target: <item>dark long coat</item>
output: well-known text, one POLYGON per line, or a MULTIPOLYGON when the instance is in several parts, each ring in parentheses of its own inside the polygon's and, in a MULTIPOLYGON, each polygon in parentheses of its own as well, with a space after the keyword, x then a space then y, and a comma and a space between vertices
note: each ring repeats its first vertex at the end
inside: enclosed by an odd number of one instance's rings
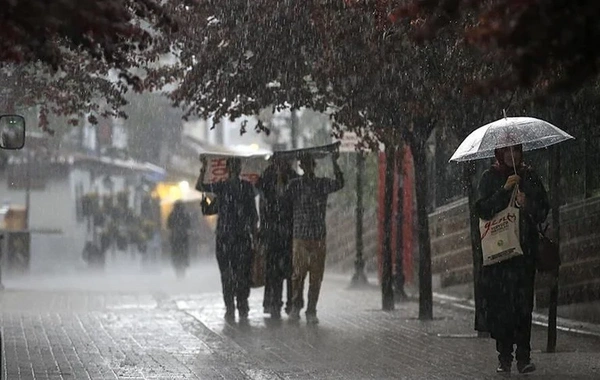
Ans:
POLYGON ((189 257, 188 246, 189 234, 189 230, 191 226, 191 222, 190 217, 185 210, 183 204, 176 203, 168 218, 167 223, 168 228, 171 230, 170 240, 172 252, 172 260, 175 262, 185 264, 187 265, 189 257))
MULTIPOLYGON (((264 202, 262 223, 263 237, 267 243, 267 255, 271 257, 270 266, 276 265, 280 267, 279 269, 286 273, 286 276, 291 275, 291 262, 292 240, 293 217, 292 202, 284 193, 278 191, 278 176, 277 171, 274 166, 270 166, 265 171, 257 184, 257 188, 262 192, 264 202)), ((285 172, 282 186, 288 185, 290 181, 298 177, 298 175, 293 169, 289 168, 285 172)))
MULTIPOLYGON (((520 228, 521 246, 525 254, 496 264, 483 267, 482 272, 481 289, 483 297, 483 309, 485 314, 486 326, 494 339, 511 339, 519 324, 530 319, 533 308, 535 270, 535 259, 537 252, 539 240, 537 225, 544 222, 549 210, 549 205, 546 191, 538 175, 532 169, 524 167, 520 170, 521 182, 519 188, 526 194, 526 206, 520 209, 520 228)), ((504 185, 510 173, 505 173, 494 166, 483 174, 479 184, 479 198, 476 204, 476 212, 481 219, 488 220, 508 206, 512 192, 504 189, 504 185)))

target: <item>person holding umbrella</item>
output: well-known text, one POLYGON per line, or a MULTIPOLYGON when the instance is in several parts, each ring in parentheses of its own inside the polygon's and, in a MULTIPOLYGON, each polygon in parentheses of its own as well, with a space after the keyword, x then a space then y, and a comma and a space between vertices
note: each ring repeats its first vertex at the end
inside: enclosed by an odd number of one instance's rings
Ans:
POLYGON ((537 174, 523 162, 522 145, 495 149, 496 162, 483 175, 479 184, 479 199, 476 204, 476 213, 482 220, 489 220, 509 206, 513 192, 516 191, 516 204, 520 211, 520 241, 523 254, 492 265, 484 266, 482 270, 482 291, 487 325, 492 337, 496 340, 499 362, 498 372, 509 373, 512 365, 514 345, 516 345, 517 370, 521 373, 528 373, 534 371, 535 367, 530 358, 531 349, 530 344, 534 293, 535 263, 539 240, 537 225, 545 221, 549 208, 549 203, 545 188, 537 174))
POLYGON ((499 362, 497 372, 508 374, 511 370, 514 351, 517 361, 517 368, 520 373, 529 373, 536 370, 530 356, 531 349, 530 345, 536 263, 539 251, 539 236, 537 225, 545 221, 550 208, 546 191, 539 177, 532 168, 523 162, 523 152, 547 147, 573 138, 572 136, 546 121, 529 117, 506 117, 485 125, 472 132, 460 145, 450 160, 459 162, 494 157, 496 162, 481 176, 478 189, 479 195, 474 211, 480 219, 480 230, 483 265, 479 289, 482 294, 482 309, 485 316, 486 326, 492 338, 496 340, 499 362))

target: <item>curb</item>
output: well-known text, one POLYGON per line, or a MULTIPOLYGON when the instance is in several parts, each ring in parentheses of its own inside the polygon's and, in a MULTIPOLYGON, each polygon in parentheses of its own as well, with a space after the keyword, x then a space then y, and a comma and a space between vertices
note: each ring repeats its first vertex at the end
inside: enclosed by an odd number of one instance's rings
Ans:
MULTIPOLYGON (((600 338, 600 325, 558 317, 557 320, 557 330, 570 333, 581 335, 596 337, 600 338)), ((434 302, 473 312, 475 311, 475 306, 473 300, 448 295, 443 293, 433 292, 434 302)), ((548 318, 546 315, 535 312, 532 313, 532 323, 537 326, 548 327, 548 318)))
MULTIPOLYGON (((600 325, 596 324, 558 317, 557 320, 557 330, 578 335, 600 338, 600 325)), ((471 312, 475 311, 474 300, 465 298, 458 297, 439 292, 433 292, 433 299, 435 303, 471 312)), ((548 327, 548 316, 535 312, 532 315, 532 323, 537 326, 548 327)), ((337 272, 325 274, 331 280, 350 283, 351 275, 337 272)), ((369 285, 361 288, 364 289, 379 289, 378 278, 366 275, 369 285)), ((406 289, 410 299, 418 301, 418 293, 413 289, 406 289)), ((352 289, 350 286, 348 289, 352 289)))

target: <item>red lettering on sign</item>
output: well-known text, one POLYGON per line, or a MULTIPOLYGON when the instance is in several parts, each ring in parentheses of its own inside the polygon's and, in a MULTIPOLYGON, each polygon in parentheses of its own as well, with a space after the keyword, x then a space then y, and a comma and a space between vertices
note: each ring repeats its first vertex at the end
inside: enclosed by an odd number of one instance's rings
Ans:
POLYGON ((257 182, 260 176, 256 173, 244 173, 241 175, 242 179, 246 180, 254 184, 257 182))
POLYGON ((210 182, 216 182, 227 178, 228 172, 227 174, 226 162, 226 158, 215 158, 210 160, 210 173, 211 177, 210 182))
POLYGON ((516 214, 512 213, 507 213, 506 215, 501 218, 497 219, 494 219, 485 223, 484 226, 484 231, 481 235, 481 240, 482 240, 486 237, 489 232, 491 228, 502 223, 514 223, 516 220, 516 214))

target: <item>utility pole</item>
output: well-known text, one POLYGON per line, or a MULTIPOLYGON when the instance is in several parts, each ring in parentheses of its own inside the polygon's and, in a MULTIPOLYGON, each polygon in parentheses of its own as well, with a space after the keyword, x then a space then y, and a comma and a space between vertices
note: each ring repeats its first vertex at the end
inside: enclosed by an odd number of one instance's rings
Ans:
POLYGON ((215 122, 213 118, 213 127, 216 131, 216 136, 217 144, 222 145, 226 144, 225 143, 225 133, 223 124, 220 119, 216 121, 215 122))
POLYGON ((298 149, 298 121, 297 110, 293 109, 291 109, 291 123, 290 127, 291 131, 291 141, 292 149, 298 149))
POLYGON ((25 228, 29 230, 30 220, 30 216, 31 194, 31 166, 32 156, 30 148, 26 148, 26 182, 25 205, 26 211, 25 220, 25 228))

